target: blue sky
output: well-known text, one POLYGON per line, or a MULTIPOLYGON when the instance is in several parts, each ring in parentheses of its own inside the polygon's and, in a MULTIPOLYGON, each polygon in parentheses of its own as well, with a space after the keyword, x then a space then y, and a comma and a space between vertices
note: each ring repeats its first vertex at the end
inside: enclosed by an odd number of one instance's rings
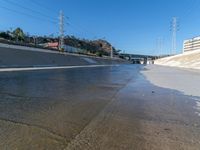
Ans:
POLYGON ((53 20, 57 21, 59 13, 59 10, 63 10, 67 18, 66 22, 70 23, 66 27, 65 25, 66 35, 74 35, 83 38, 94 39, 103 38, 109 41, 117 48, 123 50, 128 53, 148 54, 169 53, 171 48, 171 41, 170 24, 172 17, 176 16, 178 18, 179 26, 179 30, 177 34, 177 48, 178 52, 181 52, 184 38, 185 39, 191 38, 200 35, 200 0, 16 0, 0 0, 0 30, 6 30, 11 28, 20 27, 26 32, 28 32, 32 35, 48 35, 52 34, 57 35, 59 30, 58 26, 59 25, 48 21, 53 20), (158 39, 162 39, 163 50, 159 52, 158 43, 158 39), (18 5, 14 4, 18 2, 18 5))

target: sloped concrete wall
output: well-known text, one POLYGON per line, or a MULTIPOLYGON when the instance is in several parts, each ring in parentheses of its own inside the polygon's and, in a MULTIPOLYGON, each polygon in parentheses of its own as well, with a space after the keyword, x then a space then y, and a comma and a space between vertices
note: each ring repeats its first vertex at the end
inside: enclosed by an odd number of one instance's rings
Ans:
POLYGON ((200 50, 194 50, 196 51, 185 52, 185 53, 173 56, 160 59, 155 62, 155 64, 159 65, 175 67, 187 68, 194 69, 200 69, 200 50))
POLYGON ((20 46, 16 46, 3 44, 0 44, 0 68, 15 67, 27 67, 48 66, 68 66, 89 65, 102 65, 109 64, 107 65, 114 64, 125 64, 129 62, 127 62, 119 59, 113 60, 109 59, 99 58, 92 57, 80 55, 70 54, 64 53, 60 53, 56 51, 46 50, 42 49, 38 49, 20 46))

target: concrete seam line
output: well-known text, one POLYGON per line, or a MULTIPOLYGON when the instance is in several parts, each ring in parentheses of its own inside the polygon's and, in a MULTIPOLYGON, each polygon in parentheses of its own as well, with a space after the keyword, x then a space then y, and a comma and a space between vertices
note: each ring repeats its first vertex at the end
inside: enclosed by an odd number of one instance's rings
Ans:
POLYGON ((10 72, 25 71, 29 71, 44 70, 51 70, 64 69, 68 69, 83 68, 88 68, 103 67, 116 66, 120 66, 118 65, 86 65, 88 66, 84 65, 86 66, 66 66, 50 67, 35 67, 19 68, 2 68, 1 67, 0 72, 10 72))

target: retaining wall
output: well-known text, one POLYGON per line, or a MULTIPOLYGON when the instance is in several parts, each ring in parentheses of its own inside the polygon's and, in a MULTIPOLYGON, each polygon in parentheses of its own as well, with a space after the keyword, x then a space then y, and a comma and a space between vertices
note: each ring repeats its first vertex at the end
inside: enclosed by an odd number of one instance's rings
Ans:
POLYGON ((112 60, 107 58, 103 58, 93 57, 81 55, 65 53, 61 53, 56 51, 42 49, 20 46, 4 44, 0 44, 0 68, 17 67, 27 67, 48 66, 68 66, 89 65, 102 65, 109 64, 107 65, 114 64, 128 64, 129 62, 119 59, 114 59, 112 60))

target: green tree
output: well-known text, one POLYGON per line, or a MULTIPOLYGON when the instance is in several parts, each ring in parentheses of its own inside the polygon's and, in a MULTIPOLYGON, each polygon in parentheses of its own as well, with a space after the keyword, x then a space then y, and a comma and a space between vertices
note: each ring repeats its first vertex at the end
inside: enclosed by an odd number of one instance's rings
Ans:
POLYGON ((13 31, 13 35, 15 39, 15 40, 20 41, 24 41, 25 37, 25 35, 22 29, 21 28, 17 28, 13 31))
POLYGON ((4 32, 0 32, 0 38, 9 39, 10 39, 10 35, 8 33, 4 32))
POLYGON ((101 57, 103 56, 103 51, 97 51, 96 54, 96 56, 101 57))

